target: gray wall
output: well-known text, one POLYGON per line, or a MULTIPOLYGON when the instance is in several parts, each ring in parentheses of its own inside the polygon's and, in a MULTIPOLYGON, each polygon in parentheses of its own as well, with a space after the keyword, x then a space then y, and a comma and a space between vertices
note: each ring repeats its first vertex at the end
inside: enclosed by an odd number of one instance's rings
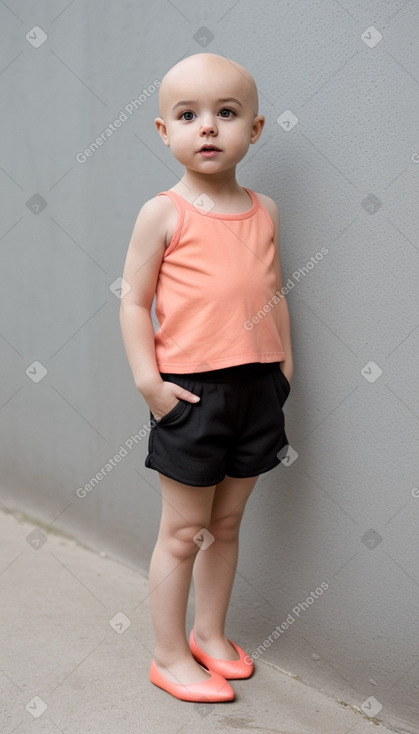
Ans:
POLYGON ((167 2, 30 2, 1 4, 0 94, 3 101, 0 180, 2 188, 0 349, 3 368, 0 402, 3 507, 44 522, 47 532, 61 531, 136 568, 147 570, 158 527, 160 504, 158 474, 145 468, 148 409, 133 383, 120 335, 118 286, 134 221, 143 202, 176 182, 183 172, 153 128, 159 104, 152 85, 181 57, 206 50, 236 59, 255 75, 267 121, 262 137, 238 167, 239 183, 272 196, 280 208, 283 275, 293 286, 287 298, 291 317, 295 370, 286 409, 287 433, 298 458, 260 477, 243 518, 240 561, 228 620, 228 634, 264 660, 392 725, 418 732, 417 690, 419 669, 417 633, 419 606, 418 542, 418 287, 418 3, 403 0, 319 2, 167 2), (127 118, 91 157, 79 156, 124 110, 127 118), (119 451, 121 456, 84 498, 76 494, 119 451), (288 109, 299 119, 288 132, 277 120, 288 109), (146 89, 139 109, 125 109, 146 89), (311 260, 324 246, 329 254, 314 264, 311 260), (29 33, 37 25, 49 36, 39 47, 40 31, 29 33))

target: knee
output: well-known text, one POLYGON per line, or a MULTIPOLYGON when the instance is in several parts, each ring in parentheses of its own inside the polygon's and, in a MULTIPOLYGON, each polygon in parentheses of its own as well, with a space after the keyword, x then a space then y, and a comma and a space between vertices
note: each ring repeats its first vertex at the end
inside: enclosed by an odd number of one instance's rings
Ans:
POLYGON ((229 515, 211 520, 208 530, 213 534, 216 542, 218 540, 222 542, 235 542, 238 538, 242 516, 242 513, 238 514, 232 513, 229 515))
POLYGON ((180 561, 190 557, 196 555, 200 548, 200 545, 195 541, 198 540, 199 532, 203 528, 196 526, 183 526, 183 527, 166 531, 163 536, 165 546, 172 556, 176 558, 180 561))

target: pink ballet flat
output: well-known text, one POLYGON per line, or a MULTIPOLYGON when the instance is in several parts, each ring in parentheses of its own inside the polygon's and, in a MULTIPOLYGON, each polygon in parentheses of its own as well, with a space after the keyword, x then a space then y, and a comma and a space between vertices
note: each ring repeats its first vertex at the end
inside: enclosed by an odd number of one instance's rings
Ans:
POLYGON ((211 702, 221 702, 234 700, 235 694, 233 689, 225 678, 213 671, 207 671, 211 677, 205 681, 187 685, 174 683, 165 677, 158 668, 154 660, 150 664, 149 678, 152 683, 169 693, 176 698, 181 700, 206 703, 211 702))
POLYGON ((240 656, 240 660, 224 660, 212 657, 203 651, 196 642, 193 630, 191 630, 189 641, 189 647, 195 659, 209 669, 210 673, 212 670, 227 679, 242 679, 249 678, 252 674, 254 670, 254 665, 252 660, 248 654, 235 643, 229 640, 230 643, 240 656))

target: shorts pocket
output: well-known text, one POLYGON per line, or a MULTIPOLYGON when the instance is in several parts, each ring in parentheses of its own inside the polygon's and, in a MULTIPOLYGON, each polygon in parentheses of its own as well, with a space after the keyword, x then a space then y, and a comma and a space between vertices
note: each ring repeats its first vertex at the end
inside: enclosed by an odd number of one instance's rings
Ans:
POLYGON ((280 368, 272 373, 275 388, 280 402, 281 407, 283 406, 288 397, 290 392, 291 386, 288 380, 285 375, 280 368))
POLYGON ((285 375, 281 369, 279 370, 280 372, 282 377, 286 384, 288 388, 288 394, 289 394, 291 387, 291 385, 288 379, 285 375))
POLYGON ((190 402, 179 399, 177 404, 166 414, 162 416, 161 420, 156 421, 156 428, 163 426, 172 426, 177 425, 184 421, 189 413, 193 406, 190 402))

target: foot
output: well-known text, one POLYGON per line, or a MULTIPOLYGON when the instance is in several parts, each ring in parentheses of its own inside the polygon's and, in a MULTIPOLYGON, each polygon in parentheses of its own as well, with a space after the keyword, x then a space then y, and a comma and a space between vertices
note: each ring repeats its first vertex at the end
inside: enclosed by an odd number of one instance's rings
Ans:
POLYGON ((175 660, 165 665, 159 658, 154 657, 155 662, 158 669, 165 678, 176 684, 189 685, 202 682, 210 679, 210 675, 192 656, 175 660))
POLYGON ((194 635, 197 645, 206 653, 212 657, 223 660, 239 660, 240 656, 225 636, 219 637, 214 636, 206 638, 200 636, 194 628, 194 635))

